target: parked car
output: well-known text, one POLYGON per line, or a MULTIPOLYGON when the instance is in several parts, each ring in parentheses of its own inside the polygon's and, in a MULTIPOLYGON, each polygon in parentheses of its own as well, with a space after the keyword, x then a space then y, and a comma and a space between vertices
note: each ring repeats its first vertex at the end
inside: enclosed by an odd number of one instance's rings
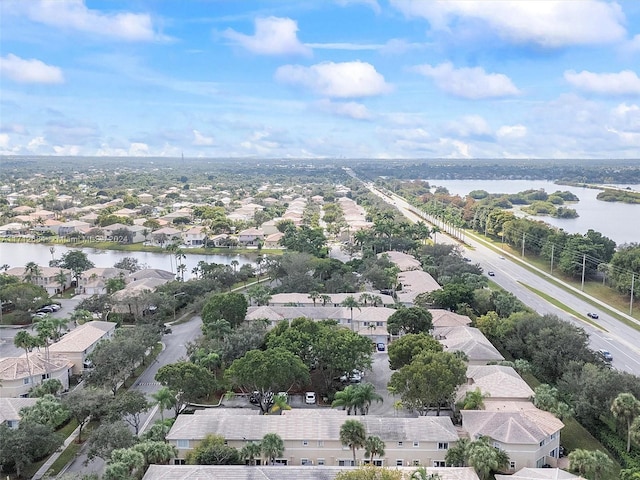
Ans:
POLYGON ((32 318, 36 320, 46 317, 48 314, 44 312, 38 312, 33 314, 32 313, 32 318))
POLYGON ((306 392, 305 395, 305 403, 308 404, 315 404, 316 402, 316 396, 315 392, 306 392))
POLYGON ((600 318, 598 317, 600 316, 596 313, 588 312, 587 315, 589 318, 596 319, 600 318))
POLYGON ((613 357, 611 353, 608 351, 604 349, 600 349, 599 352, 598 352, 605 361, 605 362, 609 362, 608 363, 613 361, 613 357))
POLYGON ((385 343, 380 342, 379 344, 378 342, 376 346, 378 351, 383 352, 386 350, 386 346, 385 343))
POLYGON ((55 311, 59 311, 61 309, 61 305, 55 304, 50 304, 52 305, 48 305, 48 307, 53 309, 55 311))
POLYGON ((343 374, 340 378, 341 383, 360 383, 364 374, 363 372, 356 369, 354 369, 351 373, 347 373, 343 374))
POLYGON ((488 276, 494 277, 495 275, 496 274, 492 271, 489 271, 487 272, 488 276))
POLYGON ((50 306, 44 306, 37 310, 36 313, 53 313, 54 311, 54 309, 50 306))

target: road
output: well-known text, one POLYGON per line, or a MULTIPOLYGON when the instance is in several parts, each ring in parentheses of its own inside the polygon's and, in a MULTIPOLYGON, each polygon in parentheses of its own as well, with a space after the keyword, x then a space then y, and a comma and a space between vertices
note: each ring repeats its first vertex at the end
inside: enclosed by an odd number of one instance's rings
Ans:
MULTIPOLYGON (((462 245, 461 238, 465 246, 463 255, 482 267, 485 272, 492 271, 496 274, 491 280, 517 297, 540 314, 553 314, 585 329, 590 338, 590 345, 594 350, 603 349, 608 350, 614 357, 612 365, 618 370, 640 375, 640 332, 626 325, 602 310, 595 307, 581 297, 561 288, 544 277, 525 268, 514 262, 515 258, 507 253, 501 255, 461 230, 456 230, 451 232, 459 238, 455 239, 447 235, 438 234, 438 242, 462 245), (531 287, 548 295, 580 315, 572 315, 556 307, 526 287, 531 287), (593 312, 599 314, 599 319, 587 322, 586 312, 593 312), (596 327, 590 322, 598 323, 596 327)), ((394 194, 387 195, 370 184, 366 184, 370 190, 388 203, 393 205, 410 220, 414 222, 428 220, 415 214, 415 208, 402 198, 394 194)), ((352 177, 357 178, 353 172, 347 171, 352 177)), ((626 312, 617 312, 625 317, 626 312)))

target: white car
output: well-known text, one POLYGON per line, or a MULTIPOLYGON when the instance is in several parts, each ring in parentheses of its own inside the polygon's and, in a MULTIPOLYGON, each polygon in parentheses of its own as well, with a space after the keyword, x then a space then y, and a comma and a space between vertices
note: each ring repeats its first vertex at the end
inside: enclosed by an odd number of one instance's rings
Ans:
POLYGON ((315 404, 316 402, 316 396, 315 392, 306 392, 305 395, 305 403, 308 404, 315 404))

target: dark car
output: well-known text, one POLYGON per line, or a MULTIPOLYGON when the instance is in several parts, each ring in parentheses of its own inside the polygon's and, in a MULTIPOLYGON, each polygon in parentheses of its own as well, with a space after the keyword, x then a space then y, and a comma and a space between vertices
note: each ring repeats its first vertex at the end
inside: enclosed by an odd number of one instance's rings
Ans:
POLYGON ((492 271, 489 271, 487 272, 488 276, 494 277, 495 275, 496 274, 492 271))
POLYGON ((613 357, 611 353, 608 351, 604 349, 600 349, 598 353, 599 353, 602 358, 607 362, 609 363, 613 361, 613 357))
POLYGON ((36 313, 53 313, 54 311, 54 309, 48 305, 37 310, 36 313))
POLYGON ((587 316, 590 318, 594 319, 598 319, 599 317, 600 316, 596 313, 589 312, 588 314, 587 312, 587 316))
POLYGON ((385 343, 379 342, 381 343, 377 343, 377 350, 381 352, 385 351, 386 347, 385 343))

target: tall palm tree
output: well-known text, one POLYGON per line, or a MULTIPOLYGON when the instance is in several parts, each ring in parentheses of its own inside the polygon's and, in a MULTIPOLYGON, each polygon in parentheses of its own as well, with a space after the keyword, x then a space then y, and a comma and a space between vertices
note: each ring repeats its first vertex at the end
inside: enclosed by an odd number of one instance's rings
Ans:
POLYGON ((329 303, 332 303, 332 300, 330 296, 325 294, 321 294, 320 297, 320 298, 322 301, 323 306, 326 306, 328 302, 329 303))
POLYGON ((60 287, 60 294, 61 296, 64 292, 65 287, 68 278, 66 273, 61 269, 55 276, 54 278, 60 287))
POLYGON ((614 400, 611 406, 611 412, 615 418, 626 423, 627 441, 627 452, 630 452, 631 442, 631 425, 633 421, 640 413, 640 402, 633 394, 622 392, 614 400))
POLYGON ((157 391, 150 396, 155 400, 155 404, 157 405, 160 412, 161 417, 161 421, 164 422, 164 411, 171 408, 175 405, 176 399, 176 394, 171 390, 167 387, 162 387, 157 391))
POLYGON ((334 399, 331 405, 331 408, 342 407, 342 409, 347 411, 347 415, 351 415, 352 411, 354 410, 356 394, 355 388, 353 385, 349 385, 341 391, 336 392, 334 399))
POLYGON ((177 457, 178 452, 176 447, 174 445, 160 441, 144 441, 134 446, 133 449, 138 451, 144 455, 146 465, 157 464, 164 465, 168 465, 171 459, 177 457))
POLYGON ((504 452, 502 452, 489 443, 488 437, 481 437, 479 440, 469 443, 466 449, 466 455, 468 464, 474 468, 481 480, 487 480, 492 471, 498 471, 504 468, 508 465, 509 459, 508 455, 504 452))
POLYGON ((372 463, 374 462, 374 457, 377 456, 381 459, 385 453, 385 445, 384 441, 377 436, 368 436, 364 443, 365 453, 365 457, 370 458, 372 463))
POLYGON ((316 302, 319 297, 320 299, 320 293, 316 291, 313 291, 309 292, 308 298, 312 300, 313 302, 314 307, 316 306, 316 302))
POLYGON ((239 261, 235 259, 230 262, 230 263, 233 268, 234 273, 236 273, 238 265, 239 265, 239 261))
POLYGON ((369 302, 373 303, 373 295, 368 293, 362 293, 358 298, 358 302, 366 307, 368 303, 369 302))
POLYGON ((256 458, 260 456, 262 451, 262 447, 260 443, 253 442, 249 442, 244 445, 240 451, 240 456, 246 461, 248 465, 252 466, 256 466, 256 458))
POLYGON ((262 452, 269 460, 271 465, 275 464, 276 457, 281 457, 283 454, 285 449, 283 440, 278 434, 274 433, 268 433, 264 435, 261 444, 261 448, 262 452))
POLYGON ((29 353, 34 346, 36 346, 36 339, 26 331, 22 330, 15 335, 14 340, 14 344, 17 348, 21 348, 25 350, 25 354, 28 372, 31 379, 32 373, 29 357, 29 353))
POLYGON ((275 413, 281 414, 281 412, 287 410, 291 410, 292 408, 288 403, 287 398, 283 395, 274 395, 273 399, 273 403, 269 411, 270 414, 277 414, 275 413))
POLYGON ((352 450, 353 456, 353 465, 356 466, 356 450, 363 447, 366 439, 366 435, 365 426, 360 422, 356 420, 348 420, 340 427, 340 440, 343 445, 347 446, 352 450))
POLYGON ((345 307, 350 309, 350 315, 351 329, 354 330, 353 319, 353 309, 356 308, 361 311, 360 306, 353 296, 348 296, 342 301, 340 306, 345 307))
POLYGON ((484 399, 488 397, 489 393, 485 394, 478 388, 474 389, 476 390, 466 392, 462 405, 462 410, 480 410, 484 408, 484 399))
POLYGON ((41 276, 42 272, 40 267, 35 262, 31 261, 25 265, 24 277, 25 281, 31 282, 37 277, 41 276))
POLYGON ((372 402, 375 401, 379 403, 383 402, 383 397, 376 393, 374 384, 368 383, 362 383, 355 388, 354 409, 359 410, 361 415, 366 415, 372 402))
POLYGON ((431 230, 431 233, 433 233, 433 237, 434 245, 436 245, 436 235, 441 232, 441 230, 438 226, 434 225, 431 230))

